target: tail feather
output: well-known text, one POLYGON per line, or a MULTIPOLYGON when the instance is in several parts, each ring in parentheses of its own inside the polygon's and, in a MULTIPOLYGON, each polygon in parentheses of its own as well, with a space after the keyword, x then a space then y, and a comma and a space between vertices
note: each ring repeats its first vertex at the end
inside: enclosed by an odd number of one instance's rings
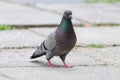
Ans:
POLYGON ((31 57, 31 59, 32 59, 42 56, 46 54, 46 52, 40 51, 38 48, 33 54, 31 57))
POLYGON ((31 59, 32 59, 45 55, 47 50, 48 50, 45 46, 45 42, 44 40, 41 44, 33 54, 31 57, 31 59))
POLYGON ((37 55, 33 54, 31 57, 31 59, 32 59, 45 55, 45 53, 41 53, 43 54, 37 55))

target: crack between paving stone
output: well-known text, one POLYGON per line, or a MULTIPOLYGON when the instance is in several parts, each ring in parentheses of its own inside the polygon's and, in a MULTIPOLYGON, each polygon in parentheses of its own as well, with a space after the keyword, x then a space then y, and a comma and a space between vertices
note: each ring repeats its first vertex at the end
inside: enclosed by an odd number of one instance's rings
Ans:
POLYGON ((45 35, 32 30, 29 30, 29 31, 34 33, 38 35, 44 37, 48 37, 45 35))
MULTIPOLYGON (((40 46, 22 46, 16 47, 12 46, 14 47, 1 47, 0 50, 9 49, 33 49, 38 47, 40 46)), ((84 46, 83 44, 83 46, 79 45, 76 45, 75 48, 81 48, 79 47, 88 48, 94 48, 89 45, 84 46)), ((120 47, 120 45, 114 44, 112 45, 107 45, 103 48, 112 47, 120 47)), ((38 33, 38 35, 42 35, 40 34, 38 33)), ((44 37, 46 36, 44 35, 43 35, 44 37)), ((99 48, 98 47, 98 49, 99 49, 99 48)))
MULTIPOLYGON (((115 44, 109 45, 103 44, 104 48, 109 47, 120 47, 120 44, 115 44)), ((90 45, 93 43, 86 45, 76 45, 77 48, 82 47, 87 48, 88 47, 95 48, 90 45)), ((96 45, 97 45, 97 44, 96 43, 96 45)), ((98 45, 99 45, 99 44, 98 43, 98 45)))
MULTIPOLYGON (((27 68, 27 67, 29 67, 29 68, 34 68, 34 67, 45 67, 45 66, 0 66, 0 68, 25 68, 25 67, 27 68)), ((46 67, 47 67, 47 66, 46 67)))
POLYGON ((48 27, 55 27, 59 25, 57 24, 38 24, 30 25, 26 24, 28 25, 11 25, 17 28, 18 29, 22 29, 35 28, 46 27, 50 26, 48 27))
POLYGON ((81 21, 84 25, 82 26, 90 26, 93 25, 89 22, 85 20, 80 18, 74 17, 76 20, 81 21))
MULTIPOLYGON (((0 66, 0 68, 32 68, 41 67, 39 68, 44 67, 49 67, 47 66, 0 66)), ((85 64, 82 65, 82 64, 78 65, 71 65, 74 67, 78 67, 82 66, 86 67, 95 66, 100 66, 100 64, 89 65, 85 64)), ((64 67, 60 65, 61 66, 57 66, 54 68, 60 67, 64 67)))
POLYGON ((14 79, 13 78, 6 75, 2 73, 0 73, 0 77, 1 76, 10 80, 16 80, 14 79))
POLYGON ((37 46, 21 46, 19 47, 6 47, 0 48, 0 50, 4 50, 5 48, 5 50, 10 49, 33 49, 39 47, 37 46))

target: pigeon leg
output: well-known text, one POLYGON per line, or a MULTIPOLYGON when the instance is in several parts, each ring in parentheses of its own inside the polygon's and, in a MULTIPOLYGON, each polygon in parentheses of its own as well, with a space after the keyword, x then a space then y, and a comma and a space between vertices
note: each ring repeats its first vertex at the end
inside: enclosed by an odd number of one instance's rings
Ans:
POLYGON ((63 64, 64 62, 64 67, 67 68, 72 68, 72 66, 67 65, 64 61, 63 64))
POLYGON ((70 66, 65 63, 65 59, 66 55, 61 55, 60 58, 61 59, 63 63, 65 68, 72 68, 72 66, 70 66))
POLYGON ((49 59, 48 61, 48 65, 49 67, 53 67, 53 65, 49 59))
POLYGON ((48 54, 47 53, 46 58, 48 62, 48 66, 50 67, 54 67, 50 60, 53 56, 52 56, 48 54))

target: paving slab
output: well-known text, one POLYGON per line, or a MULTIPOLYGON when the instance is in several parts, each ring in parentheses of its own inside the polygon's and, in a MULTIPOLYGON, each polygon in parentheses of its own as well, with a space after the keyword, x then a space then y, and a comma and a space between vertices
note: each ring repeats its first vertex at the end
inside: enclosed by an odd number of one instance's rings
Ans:
POLYGON ((61 4, 53 4, 55 3, 51 4, 49 4, 45 3, 47 4, 36 3, 36 6, 44 9, 54 11, 52 12, 57 12, 62 13, 66 10, 72 10, 73 12, 74 17, 81 20, 81 19, 91 23, 103 24, 110 23, 115 23, 120 24, 120 11, 119 6, 114 5, 107 3, 70 3, 72 4, 68 3, 70 4, 63 3, 61 7, 61 4))
MULTIPOLYGON (((117 44, 115 45, 120 45, 120 35, 119 37, 120 33, 120 27, 86 27, 88 28, 84 27, 75 27, 74 26, 77 37, 77 45, 80 46, 87 46, 93 44, 99 44, 108 45, 112 45, 117 44)), ((43 36, 48 36, 51 32, 55 30, 57 28, 51 28, 47 27, 49 28, 32 28, 28 30, 34 31, 38 33, 45 35, 43 36)))
MULTIPOLYGON (((9 47, 34 47, 39 46, 44 39, 52 32, 57 28, 53 28, 47 27, 49 28, 45 27, 47 28, 31 28, 27 30, 19 30, 5 31, 1 31, 0 34, 1 38, 0 39, 0 48, 9 47)), ((120 35, 119 37, 120 33, 120 27, 91 27, 87 28, 81 27, 75 27, 75 31, 77 36, 77 44, 75 45, 80 46, 87 46, 92 44, 96 44, 111 45, 120 45, 120 35)))
MULTIPOLYGON (((47 61, 45 56, 38 58, 37 58, 33 60, 30 59, 30 57, 33 53, 35 50, 36 49, 19 49, 21 50, 17 49, 12 49, 14 50, 1 50, 0 55, 0 67, 14 67, 12 68, 17 67, 48 67, 47 65, 47 61)), ((69 53, 67 57, 66 62, 70 65, 74 66, 75 67, 80 65, 83 66, 85 65, 90 66, 96 66, 100 64, 104 64, 104 62, 98 61, 93 59, 92 57, 86 56, 82 54, 82 55, 77 51, 73 51, 69 53)), ((54 57, 52 60, 51 59, 52 63, 58 67, 62 67, 63 64, 62 63, 60 59, 58 58, 60 57, 54 57)))
POLYGON ((79 48, 74 51, 77 51, 81 54, 83 54, 87 56, 91 56, 93 58, 97 60, 99 60, 105 63, 106 63, 106 67, 108 65, 112 65, 118 67, 120 67, 120 47, 110 47, 106 48, 96 49, 98 48, 94 49, 96 48, 92 49, 94 48, 83 49, 85 48, 79 48))
POLYGON ((34 33, 27 30, 14 30, 8 31, 10 30, 6 31, 0 31, 0 48, 9 47, 30 47, 34 46, 32 47, 36 46, 40 45, 40 44, 44 39, 45 37, 40 36, 40 34, 38 35, 39 34, 34 34, 34 33))
POLYGON ((2 73, 13 78, 13 79, 10 80, 19 80, 23 79, 36 80, 46 80, 50 79, 55 80, 59 80, 63 79, 61 80, 75 79, 77 80, 82 78, 82 80, 94 80, 92 79, 97 80, 116 80, 120 79, 120 68, 108 67, 78 67, 70 69, 54 68, 46 68, 42 67, 38 68, 40 67, 37 67, 33 68, 1 68, 0 71, 2 73))
MULTIPOLYGON (((66 61, 68 64, 74 66, 72 67, 83 66, 111 66, 120 67, 120 52, 119 54, 120 50, 120 47, 110 47, 106 48, 102 48, 100 49, 94 48, 74 48, 68 55, 66 59, 66 61)), ((7 68, 11 67, 9 68, 20 67, 48 67, 47 65, 47 61, 45 56, 31 60, 30 57, 33 53, 36 50, 34 49, 11 49, 9 50, 5 49, 1 49, 0 56, 0 67, 3 68, 7 68)), ((51 60, 54 65, 56 65, 56 67, 62 67, 63 64, 62 63, 60 59, 58 58, 60 57, 53 57, 55 58, 51 58, 53 59, 51 60)))
POLYGON ((5 75, 1 74, 0 75, 0 80, 12 80, 8 78, 7 79, 5 75))
MULTIPOLYGON (((0 9, 0 24, 13 25, 56 25, 60 24, 60 23, 62 16, 63 15, 58 15, 54 13, 44 11, 40 9, 34 8, 28 6, 17 4, 4 2, 0 1, 0 6, 1 4, 0 9)), ((81 23, 75 20, 74 21, 75 24, 79 24, 81 23)))
MULTIPOLYGON (((47 62, 45 58, 46 57, 42 57, 37 59, 31 60, 29 59, 35 49, 12 49, 6 50, 1 49, 0 56, 0 76, 2 76, 1 80, 3 79, 8 80, 19 80, 24 79, 35 80, 39 79, 44 80, 52 79, 53 80, 62 80, 75 79, 77 80, 82 78, 82 80, 116 80, 120 79, 120 66, 117 66, 117 67, 108 62, 106 66, 104 66, 105 63, 103 59, 106 59, 110 57, 104 57, 107 56, 111 56, 111 58, 116 58, 115 56, 120 57, 120 55, 118 56, 118 55, 120 51, 120 47, 113 47, 109 48, 98 49, 92 48, 77 48, 73 50, 72 51, 67 57, 67 63, 69 63, 69 65, 73 65, 75 67, 68 69, 62 67, 62 63, 58 58, 54 58, 52 59, 52 63, 55 65, 60 65, 53 68, 47 66, 47 62), (100 57, 99 59, 97 58, 100 57)), ((114 59, 113 63, 116 62, 114 59)))

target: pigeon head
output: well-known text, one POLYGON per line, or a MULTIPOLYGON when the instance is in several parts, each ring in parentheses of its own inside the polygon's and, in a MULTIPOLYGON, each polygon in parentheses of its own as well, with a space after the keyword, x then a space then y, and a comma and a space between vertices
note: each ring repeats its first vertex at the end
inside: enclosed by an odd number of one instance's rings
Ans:
POLYGON ((65 11, 63 16, 65 17, 63 18, 70 19, 71 21, 72 17, 72 11, 68 10, 65 11))
POLYGON ((72 19, 72 11, 68 10, 66 10, 63 15, 61 22, 59 26, 61 29, 59 29, 65 32, 68 32, 73 30, 73 27, 71 19, 72 19))

